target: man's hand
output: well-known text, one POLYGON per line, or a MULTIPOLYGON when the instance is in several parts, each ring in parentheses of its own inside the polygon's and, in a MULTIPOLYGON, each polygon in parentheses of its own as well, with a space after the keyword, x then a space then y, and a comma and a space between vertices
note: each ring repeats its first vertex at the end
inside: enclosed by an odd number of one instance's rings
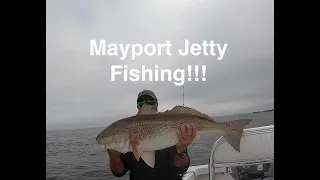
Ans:
POLYGON ((189 160, 189 156, 185 156, 182 158, 177 157, 175 153, 177 153, 179 154, 185 151, 191 143, 196 136, 196 131, 195 127, 186 125, 180 127, 180 132, 177 132, 177 135, 179 139, 178 143, 176 145, 176 151, 174 154, 174 164, 178 167, 185 167, 189 164, 190 158, 189 160))
POLYGON ((196 130, 194 126, 186 125, 184 125, 180 127, 180 133, 177 133, 179 140, 177 144, 176 145, 177 153, 181 153, 184 152, 194 139, 196 136, 196 130))
POLYGON ((107 151, 109 155, 110 158, 120 157, 120 155, 121 153, 117 151, 111 149, 107 149, 107 151))
POLYGON ((117 151, 111 149, 107 149, 109 155, 110 163, 110 169, 114 172, 120 173, 124 170, 124 166, 120 158, 120 155, 121 153, 117 151))

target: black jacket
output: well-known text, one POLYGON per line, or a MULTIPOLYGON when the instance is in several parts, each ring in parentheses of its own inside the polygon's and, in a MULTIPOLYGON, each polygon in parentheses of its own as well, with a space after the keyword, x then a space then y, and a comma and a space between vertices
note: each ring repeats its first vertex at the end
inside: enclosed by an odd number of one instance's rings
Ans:
POLYGON ((136 160, 132 152, 129 152, 125 154, 121 154, 120 157, 124 165, 124 171, 121 173, 112 172, 116 177, 120 177, 126 174, 130 169, 130 180, 164 180, 162 179, 169 180, 182 180, 182 176, 187 170, 189 168, 190 162, 184 167, 178 167, 174 165, 173 158, 175 154, 175 146, 169 148, 161 150, 155 152, 155 164, 154 168, 149 167, 142 159, 141 156, 139 162, 136 160))

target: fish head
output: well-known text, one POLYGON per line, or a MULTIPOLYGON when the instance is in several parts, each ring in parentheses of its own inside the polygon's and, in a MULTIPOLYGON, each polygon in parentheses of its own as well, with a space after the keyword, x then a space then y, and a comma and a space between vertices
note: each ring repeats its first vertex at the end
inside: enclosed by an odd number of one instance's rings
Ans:
POLYGON ((105 131, 100 132, 96 138, 96 140, 98 143, 98 144, 106 146, 108 146, 113 143, 113 138, 112 138, 113 136, 108 129, 103 130, 105 131))
POLYGON ((107 128, 97 135, 96 140, 97 141, 99 145, 101 145, 103 149, 111 149, 116 150, 120 152, 124 153, 128 152, 129 148, 129 130, 125 128, 118 127, 109 127, 111 128, 107 128))

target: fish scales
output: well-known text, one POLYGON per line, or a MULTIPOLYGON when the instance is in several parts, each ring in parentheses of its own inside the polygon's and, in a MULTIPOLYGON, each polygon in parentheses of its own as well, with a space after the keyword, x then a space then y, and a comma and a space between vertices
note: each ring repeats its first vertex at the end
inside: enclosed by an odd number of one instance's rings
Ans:
POLYGON ((129 120, 127 124, 127 128, 130 129, 131 138, 134 139, 144 140, 149 138, 153 138, 155 136, 160 134, 164 130, 168 130, 179 131, 182 124, 188 124, 194 126, 199 131, 213 128, 215 122, 211 120, 205 119, 205 118, 193 115, 170 114, 161 114, 159 115, 150 115, 136 116, 129 120))

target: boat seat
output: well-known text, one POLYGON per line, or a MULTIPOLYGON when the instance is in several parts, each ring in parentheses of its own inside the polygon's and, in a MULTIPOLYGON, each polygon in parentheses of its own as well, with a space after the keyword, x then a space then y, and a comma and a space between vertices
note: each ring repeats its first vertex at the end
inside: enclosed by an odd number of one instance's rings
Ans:
MULTIPOLYGON (((256 165, 274 162, 274 125, 269 125, 271 126, 267 126, 245 129, 244 129, 242 138, 240 144, 240 152, 238 152, 228 143, 224 137, 220 137, 213 145, 209 161, 209 172, 210 180, 219 179, 225 179, 217 176, 219 176, 215 169, 222 169, 226 170, 222 174, 228 173, 232 173, 231 167, 236 167, 250 165, 256 165)), ((262 165, 258 167, 263 167, 262 165)))

